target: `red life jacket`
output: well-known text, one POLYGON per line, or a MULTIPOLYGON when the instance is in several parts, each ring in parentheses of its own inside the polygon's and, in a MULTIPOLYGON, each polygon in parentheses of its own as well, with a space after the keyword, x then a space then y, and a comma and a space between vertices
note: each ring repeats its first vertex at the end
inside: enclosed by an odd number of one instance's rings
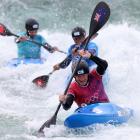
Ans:
POLYGON ((82 104, 86 104, 100 102, 109 102, 109 100, 105 92, 102 80, 102 76, 97 73, 95 69, 94 70, 93 69, 89 75, 89 79, 88 83, 89 82, 87 86, 81 86, 76 82, 75 81, 71 84, 69 89, 67 93, 70 94, 71 94, 75 97, 74 99, 78 106, 82 106, 82 104))

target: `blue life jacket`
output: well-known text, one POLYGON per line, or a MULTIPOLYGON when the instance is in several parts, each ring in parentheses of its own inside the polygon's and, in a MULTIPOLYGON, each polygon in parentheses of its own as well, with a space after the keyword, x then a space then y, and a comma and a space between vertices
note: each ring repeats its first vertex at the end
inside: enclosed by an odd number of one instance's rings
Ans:
MULTIPOLYGON (((18 49, 18 58, 27 58, 40 59, 41 55, 41 46, 36 44, 32 42, 26 41, 21 42, 17 43, 18 49)), ((44 45, 46 44, 46 40, 40 35, 36 35, 30 40, 32 40, 44 45)), ((26 32, 23 32, 18 35, 20 36, 27 36, 26 32)))
MULTIPOLYGON (((83 45, 79 46, 78 46, 75 44, 69 47, 71 48, 68 49, 68 53, 69 59, 71 59, 72 62, 74 62, 78 60, 79 60, 80 55, 79 57, 79 55, 75 56, 72 54, 72 49, 77 48, 75 47, 79 47, 78 50, 80 50, 84 48, 84 46, 83 45)), ((97 45, 93 42, 89 42, 86 49, 87 50, 91 53, 96 56, 98 56, 98 49, 97 45)), ((91 60, 87 58, 81 58, 83 59, 88 63, 89 67, 93 66, 95 63, 91 60)))

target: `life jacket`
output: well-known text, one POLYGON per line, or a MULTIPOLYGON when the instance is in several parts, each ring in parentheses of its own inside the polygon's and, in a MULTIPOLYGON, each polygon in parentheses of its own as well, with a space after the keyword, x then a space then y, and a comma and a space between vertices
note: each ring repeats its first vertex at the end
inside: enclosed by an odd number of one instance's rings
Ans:
MULTIPOLYGON (((83 45, 79 46, 75 44, 73 46, 72 44, 68 50, 68 56, 70 56, 72 61, 73 62, 78 61, 80 56, 78 55, 76 55, 76 56, 72 54, 72 51, 73 49, 78 47, 78 50, 80 50, 84 48, 84 46, 83 45)), ((93 54, 93 55, 98 56, 98 48, 96 44, 92 42, 89 42, 86 49, 87 50, 93 54)), ((90 67, 95 64, 93 61, 87 58, 81 58, 84 59, 87 63, 89 67, 90 67)))
POLYGON ((89 75, 88 84, 85 86, 81 86, 76 82, 74 81, 70 86, 69 91, 68 89, 68 94, 72 94, 74 97, 74 99, 78 106, 82 106, 82 104, 87 104, 99 102, 109 102, 109 100, 104 89, 103 83, 102 80, 102 76, 97 73, 95 69, 94 70, 93 69, 89 75))
MULTIPOLYGON (((18 49, 18 57, 21 58, 28 58, 39 59, 41 56, 41 46, 38 45, 32 42, 26 41, 21 42, 17 43, 18 49)), ((35 35, 32 39, 32 40, 37 42, 41 44, 45 44, 46 42, 44 38, 40 35, 35 35)), ((24 33, 20 33, 19 36, 26 36, 26 32, 22 32, 24 33)))

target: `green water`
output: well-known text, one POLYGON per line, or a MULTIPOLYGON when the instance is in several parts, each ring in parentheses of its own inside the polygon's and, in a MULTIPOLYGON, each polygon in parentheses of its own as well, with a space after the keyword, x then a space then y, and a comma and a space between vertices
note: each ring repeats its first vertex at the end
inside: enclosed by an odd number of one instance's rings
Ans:
MULTIPOLYGON (((89 26, 89 22, 92 12, 99 0, 1 0, 0 9, 0 20, 3 24, 4 23, 15 31, 24 29, 24 23, 27 18, 33 17, 37 19, 40 23, 40 25, 41 29, 45 29, 53 31, 70 31, 74 26, 78 25, 83 26, 86 28, 90 27, 89 26)), ((126 22, 130 25, 139 27, 138 26, 140 22, 140 1, 138 0, 105 0, 105 2, 107 2, 110 7, 111 11, 110 23, 116 24, 124 22, 126 22)))

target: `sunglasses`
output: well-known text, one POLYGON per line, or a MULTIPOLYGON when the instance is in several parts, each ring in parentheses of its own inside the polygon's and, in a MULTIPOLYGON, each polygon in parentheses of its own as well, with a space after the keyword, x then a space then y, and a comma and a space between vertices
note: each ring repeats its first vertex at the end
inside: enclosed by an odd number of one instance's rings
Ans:
POLYGON ((83 37, 82 36, 78 36, 76 37, 72 37, 74 41, 75 40, 79 40, 83 37))
POLYGON ((28 33, 37 33, 37 30, 31 30, 33 31, 28 30, 28 33))

